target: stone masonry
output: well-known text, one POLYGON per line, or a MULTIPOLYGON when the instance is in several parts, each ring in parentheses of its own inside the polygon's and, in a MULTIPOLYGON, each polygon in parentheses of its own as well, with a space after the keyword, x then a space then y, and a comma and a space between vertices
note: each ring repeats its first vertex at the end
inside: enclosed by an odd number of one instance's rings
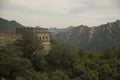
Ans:
POLYGON ((42 44, 44 48, 44 50, 49 51, 51 47, 50 46, 50 34, 48 29, 46 28, 42 28, 38 27, 34 28, 28 27, 24 27, 26 28, 16 28, 16 33, 12 33, 0 32, 0 45, 4 45, 10 43, 8 42, 12 42, 16 40, 17 39, 21 38, 21 35, 19 35, 23 32, 22 31, 26 30, 30 30, 37 34, 37 36, 42 42, 42 44))

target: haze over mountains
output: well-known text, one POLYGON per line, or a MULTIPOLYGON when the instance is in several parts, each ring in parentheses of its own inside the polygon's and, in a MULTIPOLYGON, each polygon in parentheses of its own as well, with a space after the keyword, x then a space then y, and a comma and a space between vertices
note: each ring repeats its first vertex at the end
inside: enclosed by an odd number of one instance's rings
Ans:
POLYGON ((9 32, 14 33, 16 30, 16 28, 21 28, 19 27, 23 28, 24 26, 17 22, 13 20, 11 21, 6 20, 2 18, 0 18, 0 31, 3 32, 9 32))
POLYGON ((110 23, 100 25, 100 26, 93 27, 89 27, 87 26, 81 25, 77 27, 71 27, 67 28, 63 31, 60 32, 56 34, 53 34, 55 40, 60 43, 67 44, 75 48, 75 49, 79 49, 81 48, 86 50, 87 51, 98 51, 100 52, 104 50, 104 49, 116 47, 120 47, 120 20, 116 20, 118 21, 110 23))
MULTIPOLYGON (((96 51, 100 52, 107 48, 120 47, 120 20, 117 20, 117 21, 105 24, 103 24, 99 26, 94 27, 90 27, 82 25, 75 27, 71 27, 73 26, 63 29, 52 28, 51 27, 50 32, 52 32, 52 36, 54 37, 51 37, 59 43, 66 44, 67 44, 75 48, 75 49, 79 49, 81 48, 86 50, 87 51, 96 51)), ((19 27, 26 27, 22 25, 15 21, 10 21, 0 18, 0 31, 3 32, 15 32, 15 29, 19 27)))

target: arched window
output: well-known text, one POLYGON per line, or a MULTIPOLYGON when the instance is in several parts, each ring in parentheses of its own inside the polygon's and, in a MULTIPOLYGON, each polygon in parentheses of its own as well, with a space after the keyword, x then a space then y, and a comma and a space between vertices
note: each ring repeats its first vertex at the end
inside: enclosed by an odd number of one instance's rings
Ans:
POLYGON ((43 41, 45 39, 44 35, 43 37, 43 41))
POLYGON ((41 37, 38 38, 41 40, 41 37))
POLYGON ((46 36, 46 40, 48 40, 48 36, 46 36))

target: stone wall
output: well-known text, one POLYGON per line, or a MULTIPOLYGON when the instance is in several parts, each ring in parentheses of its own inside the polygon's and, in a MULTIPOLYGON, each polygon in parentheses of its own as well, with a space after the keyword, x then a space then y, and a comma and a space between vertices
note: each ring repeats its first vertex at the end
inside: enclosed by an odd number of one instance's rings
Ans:
POLYGON ((50 34, 48 29, 46 28, 42 28, 38 27, 34 28, 27 27, 25 28, 18 28, 16 29, 16 33, 20 34, 21 33, 25 30, 30 30, 37 34, 37 36, 42 42, 43 46, 46 51, 49 51, 51 47, 50 46, 50 34))
POLYGON ((46 28, 17 28, 16 31, 16 33, 12 33, 0 32, 0 45, 6 45, 6 44, 14 42, 15 40, 21 38, 21 35, 19 35, 23 32, 21 31, 28 30, 32 30, 35 34, 36 32, 37 36, 42 42, 44 49, 44 50, 49 51, 51 47, 50 46, 50 34, 48 29, 46 28))
POLYGON ((13 33, 1 32, 0 33, 0 45, 4 46, 5 45, 13 42, 17 39, 21 38, 20 34, 13 33))

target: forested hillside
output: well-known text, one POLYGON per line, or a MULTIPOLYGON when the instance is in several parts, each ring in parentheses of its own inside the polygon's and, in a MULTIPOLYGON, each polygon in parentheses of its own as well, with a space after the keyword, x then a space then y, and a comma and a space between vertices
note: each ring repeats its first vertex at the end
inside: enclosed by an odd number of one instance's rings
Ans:
POLYGON ((110 23, 99 25, 101 26, 91 27, 90 27, 82 25, 75 27, 71 28, 67 28, 63 31, 65 32, 60 32, 56 34, 53 34, 53 38, 59 43, 66 44, 71 46, 75 48, 76 49, 77 49, 81 48, 86 50, 87 51, 95 51, 100 52, 104 51, 104 49, 116 47, 120 47, 120 34, 119 36, 120 32, 120 20, 116 20, 118 21, 110 23))
MULTIPOLYGON (((22 34, 22 39, 18 39, 13 43, 6 46, 0 46, 0 80, 120 80, 120 67, 119 69, 120 63, 120 34, 120 22, 118 19, 118 21, 111 23, 106 24, 91 28, 83 25, 76 27, 70 27, 66 29, 57 30, 58 32, 53 31, 54 34, 52 36, 51 45, 51 49, 47 55, 44 55, 43 48, 39 39, 34 36, 37 35, 29 31, 22 34), (83 48, 84 50, 80 49, 83 48), (72 46, 73 48, 70 47, 72 46)), ((4 32, 15 32, 15 28, 21 27, 25 27, 14 21, 9 21, 2 19, 0 19, 0 30, 4 32)))
POLYGON ((93 52, 89 53, 80 49, 79 51, 76 51, 69 47, 64 45, 59 45, 52 41, 51 46, 52 46, 50 52, 46 55, 44 55, 44 52, 40 50, 42 50, 42 48, 40 40, 37 38, 36 38, 34 33, 28 31, 22 34, 22 39, 19 39, 17 40, 13 43, 6 46, 0 46, 0 80, 120 80, 120 48, 113 48, 105 50, 103 53, 95 53, 93 52))

